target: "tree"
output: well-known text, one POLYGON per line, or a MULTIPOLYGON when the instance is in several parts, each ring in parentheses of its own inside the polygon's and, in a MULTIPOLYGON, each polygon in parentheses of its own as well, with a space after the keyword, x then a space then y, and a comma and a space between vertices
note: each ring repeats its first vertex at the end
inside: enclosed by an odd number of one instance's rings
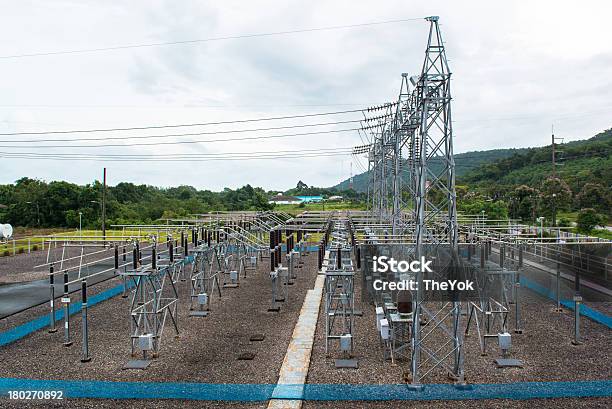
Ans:
POLYGON ((585 183, 580 192, 576 197, 578 206, 581 208, 593 208, 598 211, 602 212, 606 212, 610 214, 612 205, 612 199, 609 191, 604 188, 601 184, 593 183, 585 183))
POLYGON ((500 220, 507 219, 508 215, 508 211, 506 203, 500 200, 496 201, 490 200, 486 200, 482 198, 476 198, 478 199, 464 200, 458 203, 458 210, 464 213, 474 215, 481 215, 483 211, 488 219, 495 220, 500 220))
POLYGON ((605 218, 597 213, 595 209, 591 208, 580 209, 577 219, 577 227, 579 231, 587 234, 591 232, 596 226, 605 224, 605 218))
POLYGON ((544 216, 550 217, 552 221, 552 225, 556 226, 556 213, 561 210, 569 210, 571 203, 572 193, 566 182, 559 178, 555 177, 548 177, 542 184, 540 196, 540 209, 544 216))
POLYGON ((517 186, 510 195, 509 201, 510 213, 513 218, 519 218, 525 220, 535 220, 535 214, 539 192, 538 190, 526 185, 517 186))

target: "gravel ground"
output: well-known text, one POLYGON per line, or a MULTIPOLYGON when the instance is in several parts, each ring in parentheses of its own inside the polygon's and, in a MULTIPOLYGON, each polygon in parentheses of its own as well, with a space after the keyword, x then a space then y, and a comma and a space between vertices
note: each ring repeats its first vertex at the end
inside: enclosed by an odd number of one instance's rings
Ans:
POLYGON ((120 369, 130 359, 128 311, 128 300, 118 297, 89 309, 91 363, 80 363, 81 342, 80 315, 73 317, 71 328, 75 345, 66 349, 62 344, 63 332, 52 334, 41 331, 0 349, 0 377, 25 377, 55 379, 85 379, 143 381, 178 381, 224 383, 275 383, 307 289, 313 286, 316 264, 316 255, 312 254, 300 271, 297 283, 289 287, 289 301, 282 304, 280 313, 267 312, 270 302, 269 278, 266 259, 261 262, 256 272, 249 272, 246 279, 241 279, 241 287, 224 289, 222 298, 213 297, 211 316, 204 318, 188 317, 189 282, 179 282, 180 297, 179 316, 180 338, 175 340, 172 326, 168 323, 165 329, 160 355, 146 371, 128 371, 120 369), (236 359, 241 352, 252 352, 256 354, 253 361, 241 361, 236 359), (249 337, 256 333, 266 334, 263 342, 250 342, 249 337))
MULTIPOLYGON (((552 312, 553 303, 528 290, 523 290, 521 294, 523 325, 523 334, 513 334, 512 341, 511 357, 521 359, 525 366, 521 369, 497 369, 493 361, 500 356, 496 340, 488 341, 488 356, 481 356, 478 341, 474 331, 465 341, 465 374, 468 383, 508 383, 526 381, 554 381, 612 379, 610 342, 612 342, 612 331, 586 318, 582 320, 582 333, 586 341, 580 346, 573 346, 571 342, 573 335, 573 311, 560 313, 552 312)), ((321 307, 307 383, 372 384, 399 383, 404 381, 403 373, 409 371, 409 363, 406 359, 393 366, 390 361, 383 362, 383 347, 380 342, 376 326, 374 306, 361 300, 361 279, 355 278, 356 309, 363 311, 363 316, 355 318, 355 356, 359 362, 359 369, 335 369, 334 359, 340 357, 338 346, 333 344, 328 357, 325 353, 325 316, 321 307)), ((304 407, 410 407, 412 403, 373 403, 351 402, 350 404, 311 402, 304 407)), ((574 400, 555 399, 551 400, 537 400, 538 404, 553 407, 566 402, 578 406, 591 407, 601 404, 610 403, 610 399, 574 400)), ((452 402, 452 406, 503 407, 512 401, 471 402, 452 402)), ((431 383, 450 383, 445 374, 440 373, 424 381, 431 383)), ((510 331, 514 330, 514 316, 513 310, 508 319, 510 331)), ((433 402, 423 406, 446 407, 449 403, 433 402)), ((610 304, 598 303, 598 308, 610 313, 610 304)), ((526 407, 532 403, 518 402, 526 407)))
MULTIPOLYGON (((30 281, 48 278, 48 268, 42 268, 34 269, 34 267, 47 262, 47 250, 43 250, 30 253, 18 254, 14 256, 0 257, 0 285, 4 284, 30 281)), ((69 268, 78 267, 80 261, 81 247, 67 247, 64 254, 64 258, 77 257, 64 263, 64 268, 69 268)), ((111 248, 102 253, 83 257, 83 262, 90 262, 103 257, 110 257, 115 254, 111 248)), ((61 260, 62 256, 62 247, 53 248, 49 256, 49 260, 61 260)), ((100 251, 101 247, 84 247, 84 254, 100 251)))
MULTIPOLYGON (((269 283, 266 258, 255 273, 250 273, 238 289, 224 289, 222 299, 213 298, 211 316, 204 318, 188 318, 189 282, 178 283, 182 300, 179 313, 180 339, 174 340, 171 326, 167 325, 160 356, 146 371, 126 371, 120 369, 129 359, 128 300, 117 297, 90 309, 90 348, 93 358, 90 364, 80 364, 80 316, 74 316, 72 330, 75 343, 71 348, 62 347, 62 333, 51 334, 41 331, 0 350, 0 377, 23 377, 61 379, 87 379, 141 381, 177 381, 223 383, 275 383, 307 288, 312 288, 315 274, 316 256, 314 252, 307 261, 296 284, 290 287, 289 303, 283 303, 280 314, 267 312, 269 304, 269 283), (256 353, 254 361, 240 361, 235 358, 242 352, 256 353), (267 336, 263 342, 249 342, 249 335, 261 332, 267 336)), ((582 346, 572 346, 573 316, 571 312, 551 313, 553 304, 528 291, 522 291, 524 334, 513 336, 512 357, 524 360, 524 369, 497 369, 492 361, 498 357, 495 345, 491 342, 488 356, 481 357, 476 336, 466 338, 465 376, 469 383, 502 383, 529 381, 611 379, 609 348, 612 332, 584 318, 582 330, 586 341, 582 346)), ((355 339, 355 354, 359 361, 359 370, 338 370, 334 368, 334 359, 339 355, 337 347, 332 347, 330 357, 324 354, 324 315, 320 314, 308 378, 308 383, 399 383, 409 363, 405 361, 396 366, 382 360, 383 351, 376 329, 374 307, 360 300, 361 282, 356 278, 356 306, 364 315, 356 318, 355 339)), ((536 404, 540 407, 610 407, 612 400, 608 398, 596 399, 546 399, 527 401, 494 400, 490 401, 414 402, 305 402, 304 408, 333 407, 369 408, 422 407, 524 407, 536 404)), ((60 402, 27 402, 27 407, 178 407, 179 401, 120 401, 80 399, 60 402)), ((181 407, 257 408, 267 406, 261 403, 201 402, 181 402, 181 407)), ((0 322, 0 331, 47 311, 48 307, 40 306, 0 322)), ((25 403, 1 399, 0 407, 26 407, 25 403)), ((112 280, 95 286, 98 291, 118 284, 119 280, 112 280)), ((428 382, 448 382, 445 376, 439 376, 428 382)), ((509 319, 512 329, 514 318, 512 314, 509 319)))

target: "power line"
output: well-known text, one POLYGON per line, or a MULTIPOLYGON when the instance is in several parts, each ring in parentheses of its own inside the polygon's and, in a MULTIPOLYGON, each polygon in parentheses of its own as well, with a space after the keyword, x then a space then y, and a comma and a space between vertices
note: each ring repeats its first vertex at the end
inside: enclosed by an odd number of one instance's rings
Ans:
POLYGON ((66 130, 58 131, 34 131, 26 132, 0 133, 0 136, 38 135, 61 134, 84 133, 107 132, 128 131, 156 129, 204 126, 230 124, 267 121, 291 119, 343 114, 359 112, 363 112, 363 109, 350 110, 294 115, 245 119, 241 120, 221 121, 200 123, 180 124, 132 127, 125 127, 89 129, 66 130))
MULTIPOLYGON (((348 129, 343 129, 320 131, 298 133, 275 135, 271 135, 247 137, 241 137, 221 139, 196 140, 164 142, 147 142, 135 143, 115 144, 93 145, 34 145, 28 147, 30 148, 38 149, 59 148, 99 148, 120 147, 173 145, 179 145, 196 144, 222 142, 272 139, 285 138, 289 137, 304 136, 349 132, 358 130, 360 128, 350 128, 348 129)), ((0 145, 1 148, 15 148, 18 146, 10 145, 0 145)))
POLYGON ((227 40, 277 36, 282 35, 310 32, 325 31, 390 24, 421 20, 422 18, 412 18, 400 19, 353 24, 301 29, 238 35, 233 35, 200 39, 165 42, 136 44, 73 50, 42 52, 29 53, 0 56, 0 59, 10 59, 45 56, 62 55, 100 52, 152 47, 163 46, 192 44, 227 40))
MULTIPOLYGON (((340 102, 336 103, 323 103, 301 104, 209 104, 195 104, 167 105, 120 105, 104 104, 100 105, 86 104, 56 104, 52 105, 48 104, 0 104, 1 108, 42 108, 65 109, 72 109, 76 108, 83 109, 113 108, 122 109, 130 108, 145 109, 177 109, 204 108, 225 109, 229 110, 233 109, 256 108, 285 108, 290 107, 303 108, 326 107, 363 106, 368 104, 363 103, 349 102, 340 102)), ((17 121, 8 121, 12 123, 17 121)))
POLYGON ((68 140, 64 138, 60 139, 31 139, 25 140, 21 139, 17 140, 3 140, 2 143, 19 143, 46 142, 63 142, 86 141, 100 141, 133 139, 143 139, 164 138, 177 137, 194 136, 251 132, 257 132, 274 130, 302 128, 319 126, 336 125, 361 122, 361 120, 349 120, 345 121, 339 121, 310 124, 289 125, 285 126, 249 129, 212 131, 208 132, 185 133, 179 134, 149 135, 140 135, 127 137, 123 136, 115 136, 88 138, 73 138, 68 140))
POLYGON ((175 153, 153 154, 108 154, 104 153, 100 154, 66 153, 49 153, 27 152, 0 152, 1 154, 12 155, 28 155, 40 157, 100 157, 123 158, 153 158, 180 157, 237 156, 251 156, 258 155, 281 154, 319 153, 340 152, 351 153, 352 147, 333 147, 331 148, 296 149, 288 150, 273 150, 245 152, 219 152, 197 153, 175 153))
POLYGON ((8 155, 5 153, 0 153, 0 157, 16 159, 51 160, 58 161, 95 161, 108 162, 112 161, 135 162, 181 162, 196 161, 201 162, 212 161, 257 160, 280 159, 320 158, 338 156, 350 156, 350 151, 345 152, 338 152, 320 153, 320 152, 306 153, 275 154, 248 156, 203 157, 197 157, 177 158, 173 157, 163 158, 123 158, 119 159, 115 158, 81 156, 75 157, 67 157, 58 155, 54 156, 39 157, 25 154, 21 155, 8 155))

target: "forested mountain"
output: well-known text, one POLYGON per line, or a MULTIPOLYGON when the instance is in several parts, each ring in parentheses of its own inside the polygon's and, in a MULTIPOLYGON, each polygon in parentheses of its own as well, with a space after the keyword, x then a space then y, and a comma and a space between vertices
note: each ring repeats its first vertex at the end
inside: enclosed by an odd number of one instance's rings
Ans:
MULTIPOLYGON (((496 160, 506 158, 519 153, 526 151, 526 149, 493 149, 495 150, 477 151, 472 151, 455 155, 456 174, 458 178, 482 164, 492 162, 496 160)), ((368 171, 354 176, 353 189, 359 192, 367 192, 368 176, 368 171)), ((332 188, 334 189, 341 190, 347 190, 349 187, 349 180, 347 179, 332 188)))
MULTIPOLYGON (((552 174, 552 146, 515 149, 500 149, 468 152, 455 155, 457 183, 473 186, 489 186, 493 184, 503 189, 508 186, 517 185, 539 186, 543 180, 552 174)), ((583 185, 588 182, 594 182, 608 187, 612 186, 612 128, 589 139, 565 143, 557 145, 557 173, 570 187, 575 193, 579 192, 583 185)), ((368 173, 365 172, 354 176, 353 189, 359 192, 367 192, 368 173)), ((332 188, 339 190, 348 190, 349 180, 347 179, 332 188)))
MULTIPOLYGON (((578 193, 586 183, 597 183, 609 189, 612 184, 612 128, 589 139, 557 145, 557 175, 566 182, 574 193, 578 193)), ((473 186, 489 186, 493 183, 499 187, 518 185, 539 186, 541 182, 552 174, 552 145, 543 147, 531 148, 518 152, 508 157, 484 164, 463 174, 459 179, 463 183, 473 186)))

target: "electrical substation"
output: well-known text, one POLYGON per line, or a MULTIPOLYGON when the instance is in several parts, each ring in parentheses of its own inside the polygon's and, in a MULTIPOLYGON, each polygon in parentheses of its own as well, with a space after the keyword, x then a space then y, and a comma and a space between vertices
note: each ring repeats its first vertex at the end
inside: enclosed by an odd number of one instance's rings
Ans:
POLYGON ((453 148, 451 74, 438 17, 428 17, 424 59, 408 65, 420 73, 398 75, 399 93, 395 101, 365 109, 360 129, 373 142, 354 147, 353 155, 367 155, 369 173, 368 210, 304 211, 294 216, 280 211, 250 211, 218 212, 168 219, 160 225, 110 225, 118 234, 98 237, 52 236, 44 243, 45 260, 34 267, 47 273, 44 282, 29 290, 22 283, 0 286, 0 375, 19 389, 64 390, 67 398, 100 399, 186 399, 254 401, 244 407, 350 407, 350 400, 389 400, 388 407, 404 407, 402 400, 460 401, 476 396, 484 401, 469 405, 487 407, 491 399, 609 397, 612 306, 610 242, 551 229, 544 237, 543 230, 512 219, 497 220, 482 214, 457 213, 453 148), (379 269, 372 260, 430 261, 431 269, 379 269), (452 282, 472 283, 471 289, 435 288, 431 283, 452 282), (198 389, 200 384, 229 385, 227 391, 198 389), (388 283, 412 282, 412 288, 400 290, 388 283))

